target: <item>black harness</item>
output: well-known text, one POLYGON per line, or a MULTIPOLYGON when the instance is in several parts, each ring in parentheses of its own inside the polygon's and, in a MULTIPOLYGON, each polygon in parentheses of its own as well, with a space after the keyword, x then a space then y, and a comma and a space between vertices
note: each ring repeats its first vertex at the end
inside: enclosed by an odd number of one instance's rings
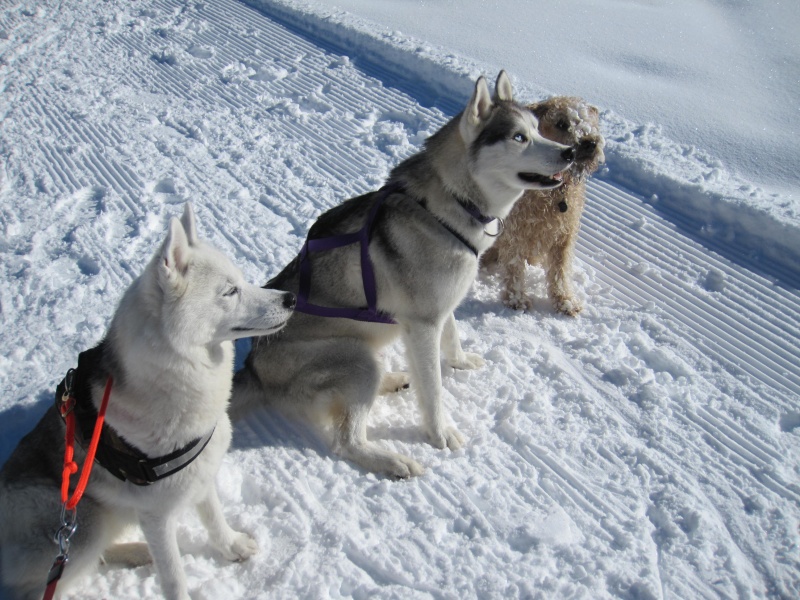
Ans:
MULTIPOLYGON (((104 423, 101 433, 95 459, 97 463, 117 478, 141 486, 147 486, 176 473, 185 468, 199 456, 212 437, 214 430, 181 448, 161 457, 152 458, 128 443, 114 430, 104 423)), ((91 399, 91 388, 92 374, 97 372, 101 360, 104 344, 94 348, 79 354, 77 368, 69 370, 64 379, 57 387, 55 400, 57 408, 61 405, 64 394, 70 395, 74 400, 74 413, 76 421, 76 439, 85 450, 91 439, 98 413, 91 399)))

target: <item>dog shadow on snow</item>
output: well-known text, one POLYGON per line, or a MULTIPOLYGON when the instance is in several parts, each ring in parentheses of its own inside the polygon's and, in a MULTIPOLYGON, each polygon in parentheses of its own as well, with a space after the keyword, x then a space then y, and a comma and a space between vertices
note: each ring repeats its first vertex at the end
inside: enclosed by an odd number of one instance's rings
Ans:
POLYGON ((21 405, 16 404, 0 412, 0 468, 6 462, 22 438, 32 430, 54 401, 53 390, 42 389, 36 397, 36 401, 32 403, 21 405))
MULTIPOLYGON (((267 447, 281 447, 300 451, 311 450, 322 457, 333 457, 330 427, 309 424, 308 420, 287 415, 277 409, 259 406, 233 422, 233 437, 231 448, 239 450, 255 449, 267 447)), ((404 425, 390 425, 379 423, 371 423, 368 427, 368 440, 375 442, 388 441, 414 445, 427 443, 420 427, 416 424, 404 425)), ((404 398, 396 399, 392 396, 380 396, 375 400, 376 404, 384 402, 404 402, 404 398)))

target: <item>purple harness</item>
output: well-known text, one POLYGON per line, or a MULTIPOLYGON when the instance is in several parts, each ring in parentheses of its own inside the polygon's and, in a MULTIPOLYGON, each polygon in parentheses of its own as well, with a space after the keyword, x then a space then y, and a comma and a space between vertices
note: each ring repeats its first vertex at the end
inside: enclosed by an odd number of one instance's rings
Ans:
POLYGON ((377 310, 377 295, 374 271, 368 249, 370 235, 375 218, 382 203, 391 193, 402 190, 402 186, 396 184, 387 186, 380 190, 364 226, 357 232, 315 239, 307 239, 301 250, 299 272, 300 280, 295 311, 316 316, 346 318, 361 321, 389 324, 397 324, 393 317, 377 310), (360 242, 361 250, 361 266, 363 286, 368 308, 340 308, 319 306, 308 302, 310 289, 311 267, 308 253, 324 251, 360 242))
MULTIPOLYGON (((377 310, 377 295, 373 265, 368 252, 370 234, 378 211, 383 202, 390 194, 404 191, 402 184, 394 183, 380 189, 364 226, 358 231, 353 233, 306 240, 300 252, 299 279, 299 288, 296 302, 295 311, 316 316, 346 318, 361 321, 389 324, 397 324, 390 315, 377 310), (308 301, 310 289, 311 271, 309 253, 325 251, 360 242, 361 250, 361 267, 364 292, 367 302, 367 308, 344 308, 328 307, 312 304, 308 301)), ((485 216, 470 202, 459 200, 459 204, 468 212, 473 219, 484 225, 496 220, 500 223, 498 233, 486 235, 497 236, 503 229, 503 220, 485 216)), ((450 226, 438 219, 436 220, 478 257, 478 251, 474 246, 450 226)))

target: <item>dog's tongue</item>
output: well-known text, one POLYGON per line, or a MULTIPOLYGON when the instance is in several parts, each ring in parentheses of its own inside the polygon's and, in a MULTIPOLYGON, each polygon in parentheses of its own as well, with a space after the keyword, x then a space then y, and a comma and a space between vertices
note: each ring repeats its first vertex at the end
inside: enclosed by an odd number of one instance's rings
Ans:
POLYGON ((552 177, 552 179, 559 181, 563 180, 563 176, 561 172, 558 173, 554 174, 552 177))

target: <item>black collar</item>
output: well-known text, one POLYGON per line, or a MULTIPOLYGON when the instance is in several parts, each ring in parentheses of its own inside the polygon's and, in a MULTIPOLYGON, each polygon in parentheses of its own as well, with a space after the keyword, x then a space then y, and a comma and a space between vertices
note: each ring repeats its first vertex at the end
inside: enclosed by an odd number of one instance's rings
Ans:
POLYGON ((484 215, 474 203, 470 201, 457 196, 455 196, 456 200, 470 215, 474 219, 485 226, 495 220, 497 218, 484 215))
POLYGON ((492 217, 484 215, 474 203, 468 200, 455 196, 458 203, 469 213, 472 218, 484 226, 484 233, 491 237, 497 237, 503 232, 505 227, 504 220, 498 217, 492 217), (491 233, 485 229, 487 224, 497 221, 497 230, 495 233, 491 233))
MULTIPOLYGON (((119 434, 105 423, 101 432, 95 460, 110 473, 120 479, 141 486, 149 485, 176 473, 186 467, 200 455, 212 437, 214 430, 167 455, 151 458, 125 441, 119 434)), ((97 416, 97 411, 91 399, 91 384, 94 374, 99 372, 106 341, 98 346, 79 355, 77 368, 69 370, 65 378, 59 385, 56 392, 56 406, 58 407, 65 393, 69 392, 75 400, 74 411, 76 422, 76 439, 85 449, 91 439, 97 416)))
POLYGON ((477 257, 479 256, 479 252, 475 246, 451 226, 437 216, 428 208, 426 199, 423 199, 418 202, 426 210, 435 218, 438 223, 456 238, 463 244, 477 257))

